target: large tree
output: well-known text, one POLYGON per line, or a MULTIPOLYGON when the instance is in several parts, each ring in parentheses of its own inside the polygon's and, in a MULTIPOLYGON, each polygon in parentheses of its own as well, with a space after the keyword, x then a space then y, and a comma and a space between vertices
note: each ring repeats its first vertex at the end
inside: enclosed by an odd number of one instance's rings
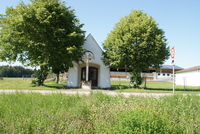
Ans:
POLYGON ((124 17, 118 22, 114 28, 114 30, 109 33, 107 38, 104 42, 103 46, 105 51, 103 53, 104 57, 103 60, 106 65, 112 64, 112 68, 118 68, 116 69, 126 68, 134 71, 132 74, 139 75, 141 71, 146 71, 150 67, 159 68, 159 65, 164 63, 164 62, 169 56, 169 47, 167 46, 166 39, 164 35, 164 31, 158 27, 158 25, 154 19, 150 16, 140 10, 133 10, 130 14, 124 17))
POLYGON ((85 32, 81 29, 83 25, 79 21, 75 15, 74 10, 69 7, 66 7, 64 3, 59 0, 31 0, 31 4, 27 4, 27 5, 22 2, 18 4, 15 8, 11 7, 7 8, 5 15, 1 15, 0 22, 0 59, 3 61, 14 61, 18 60, 24 64, 32 66, 40 66, 40 77, 43 77, 39 85, 43 85, 43 82, 46 77, 47 69, 51 68, 54 72, 58 73, 61 71, 66 71, 68 68, 73 66, 72 61, 77 62, 81 60, 82 54, 82 46, 84 42, 85 35, 84 34, 85 32))

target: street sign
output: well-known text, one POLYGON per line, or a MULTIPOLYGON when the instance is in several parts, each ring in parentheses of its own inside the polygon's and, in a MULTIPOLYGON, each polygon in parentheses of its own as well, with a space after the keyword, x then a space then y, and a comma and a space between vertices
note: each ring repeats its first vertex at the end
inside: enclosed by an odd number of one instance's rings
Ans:
POLYGON ((176 48, 172 47, 170 52, 170 56, 173 60, 175 56, 175 49, 176 48))
POLYGON ((170 51, 171 63, 171 64, 173 67, 173 95, 175 91, 175 79, 174 74, 176 73, 174 73, 175 59, 175 48, 173 46, 170 51))
POLYGON ((171 59, 171 65, 175 65, 175 60, 173 59, 171 59))

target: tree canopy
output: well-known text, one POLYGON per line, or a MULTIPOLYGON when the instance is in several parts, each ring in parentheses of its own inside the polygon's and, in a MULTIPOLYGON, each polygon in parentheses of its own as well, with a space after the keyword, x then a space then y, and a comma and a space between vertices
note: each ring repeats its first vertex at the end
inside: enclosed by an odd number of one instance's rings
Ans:
POLYGON ((103 46, 105 51, 103 53, 104 57, 103 60, 106 65, 112 64, 111 68, 119 68, 117 69, 123 68, 132 69, 136 72, 144 71, 151 67, 159 68, 159 65, 164 63, 163 62, 168 59, 169 55, 169 48, 167 45, 167 40, 164 35, 164 31, 158 27, 158 25, 154 19, 150 16, 140 10, 133 10, 130 14, 124 17, 117 23, 112 31, 108 35, 106 40, 104 41, 103 46))
POLYGON ((18 4, 15 8, 11 7, 7 8, 5 15, 1 15, 0 22, 0 59, 3 61, 19 61, 26 65, 35 66, 41 66, 41 74, 46 68, 51 68, 55 73, 59 73, 61 71, 67 71, 68 68, 73 66, 72 62, 80 62, 82 55, 82 46, 84 42, 85 36, 85 32, 81 29, 83 25, 79 21, 75 14, 74 10, 70 7, 66 7, 64 3, 59 0, 31 0, 31 4, 26 5, 22 2, 18 4))

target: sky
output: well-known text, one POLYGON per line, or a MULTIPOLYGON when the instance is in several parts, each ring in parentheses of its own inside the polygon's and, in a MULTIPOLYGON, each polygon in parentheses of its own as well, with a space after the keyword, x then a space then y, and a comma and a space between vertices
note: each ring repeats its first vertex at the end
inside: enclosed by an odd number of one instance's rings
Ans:
MULTIPOLYGON (((68 7, 72 7, 75 11, 76 15, 80 22, 84 24, 83 30, 87 31, 86 32, 86 36, 90 33, 101 47, 105 39, 106 40, 108 34, 112 31, 115 26, 115 24, 119 22, 121 18, 131 13, 131 11, 135 9, 139 9, 146 13, 154 18, 159 25, 159 28, 164 29, 169 48, 175 47, 175 61, 176 65, 183 68, 187 68, 196 66, 200 66, 200 4, 200 0, 62 0, 66 5, 68 7)), ((6 7, 15 6, 21 1, 19 0, 7 0, 1 2, 0 7, 0 14, 5 14, 6 7)), ((170 58, 163 63, 170 66, 170 58)), ((22 0, 25 4, 30 3, 29 0, 22 0)), ((0 62, 0 65, 4 65, 9 64, 4 62, 0 62)), ((13 65, 20 65, 18 62, 13 65)))

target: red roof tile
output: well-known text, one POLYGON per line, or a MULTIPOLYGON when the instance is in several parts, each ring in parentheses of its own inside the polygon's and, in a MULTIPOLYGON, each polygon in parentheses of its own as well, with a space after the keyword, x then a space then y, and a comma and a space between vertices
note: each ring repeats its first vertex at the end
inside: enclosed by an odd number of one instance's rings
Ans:
POLYGON ((177 73, 181 72, 185 72, 195 70, 200 69, 200 66, 196 66, 194 67, 193 67, 181 70, 182 71, 177 71, 177 73))

